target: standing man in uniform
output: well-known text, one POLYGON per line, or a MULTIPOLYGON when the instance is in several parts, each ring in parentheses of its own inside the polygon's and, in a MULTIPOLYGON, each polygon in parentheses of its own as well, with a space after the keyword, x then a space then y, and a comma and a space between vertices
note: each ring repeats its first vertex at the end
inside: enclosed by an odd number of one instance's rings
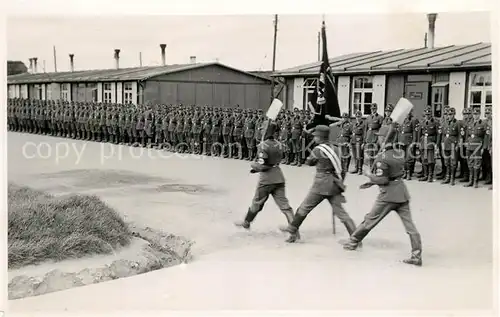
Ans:
POLYGON ((212 125, 211 132, 210 130, 211 136, 211 153, 212 151, 214 156, 220 156, 221 154, 221 146, 220 142, 221 132, 222 119, 219 114, 218 112, 215 112, 213 116, 212 125))
POLYGON ((256 216, 263 208, 270 195, 272 195, 276 203, 281 211, 285 216, 289 225, 292 221, 294 216, 293 211, 286 196, 285 187, 285 179, 282 171, 279 165, 282 159, 283 154, 280 143, 274 139, 274 135, 277 129, 276 123, 271 121, 269 123, 264 136, 265 141, 260 144, 258 148, 257 161, 251 163, 251 168, 250 173, 259 173, 259 182, 250 206, 243 221, 234 223, 237 226, 249 229, 256 216))
POLYGON ((419 123, 418 119, 414 117, 412 109, 403 122, 398 128, 398 144, 400 148, 403 152, 405 156, 405 165, 404 163, 405 176, 407 180, 411 180, 415 169, 416 154, 416 150, 415 143, 418 139, 419 123))
POLYGON ((228 112, 224 112, 224 114, 222 124, 223 147, 223 157, 230 157, 232 156, 231 149, 231 137, 233 126, 233 119, 228 112))
POLYGON ((459 163, 460 165, 460 173, 458 177, 461 183, 469 182, 469 174, 468 161, 466 145, 467 132, 467 128, 472 118, 472 114, 471 109, 465 108, 462 112, 463 120, 462 118, 461 125, 464 128, 461 132, 462 141, 462 145, 460 149, 459 163))
POLYGON ((447 174, 447 167, 445 161, 443 150, 443 130, 445 125, 448 120, 447 121, 447 117, 449 106, 447 105, 443 107, 442 117, 439 120, 439 124, 437 140, 437 151, 440 157, 441 167, 441 171, 437 176, 436 174, 436 179, 439 180, 445 179, 445 178, 447 174))
POLYGON ((248 160, 252 160, 254 155, 255 144, 254 140, 255 128, 255 118, 251 112, 249 112, 246 119, 245 124, 244 136, 247 149, 247 155, 246 159, 248 160))
POLYGON ((439 123, 432 115, 431 107, 427 107, 424 112, 425 118, 420 124, 418 133, 420 141, 420 150, 422 154, 422 158, 423 174, 419 180, 420 181, 424 181, 433 182, 434 180, 435 155, 437 136, 439 127, 439 123))
POLYGON ((481 108, 473 108, 473 118, 467 126, 466 139, 466 145, 468 162, 469 172, 469 182, 463 186, 478 188, 478 184, 480 171, 482 163, 482 157, 484 149, 484 140, 486 135, 487 127, 486 123, 480 119, 481 113, 481 108))
POLYGON ((365 127, 365 123, 362 118, 362 112, 358 110, 355 114, 355 121, 352 126, 352 135, 351 142, 352 152, 351 156, 353 157, 355 168, 351 173, 356 174, 362 175, 362 170, 364 158, 364 134, 366 129, 365 127))
POLYGON ((375 102, 371 106, 371 114, 367 117, 365 127, 366 128, 365 133, 364 147, 365 151, 365 158, 367 161, 368 166, 372 166, 374 161, 375 156, 378 152, 379 147, 377 142, 378 140, 377 134, 382 125, 384 118, 378 114, 378 106, 375 102))
POLYGON ((233 144, 232 142, 231 148, 236 147, 236 151, 232 151, 230 152, 234 153, 236 158, 243 159, 243 148, 242 144, 243 138, 242 139, 244 124, 244 118, 242 113, 240 113, 236 112, 234 118, 234 126, 232 138, 233 144))
POLYGON ((342 169, 341 176, 344 181, 350 165, 350 159, 351 161, 350 152, 350 148, 351 136, 353 133, 353 126, 350 121, 348 113, 342 113, 342 120, 339 125, 340 129, 340 132, 337 138, 337 143, 340 147, 341 151, 341 163, 342 169))
POLYGON ((291 134, 290 138, 292 163, 290 164, 293 166, 301 166, 302 164, 300 156, 301 150, 301 141, 302 143, 304 125, 303 125, 298 111, 292 119, 292 127, 291 134))
POLYGON ((493 139, 492 141, 493 131, 492 114, 492 110, 491 106, 485 107, 485 114, 486 134, 484 140, 483 156, 482 158, 484 163, 482 167, 486 185, 492 185, 492 147, 493 139))
POLYGON ((342 168, 340 158, 341 153, 338 147, 332 146, 329 143, 330 128, 327 126, 319 125, 314 128, 314 140, 317 145, 305 162, 306 165, 312 166, 316 166, 316 173, 313 184, 305 198, 295 214, 292 222, 285 228, 280 228, 280 230, 290 233, 291 235, 287 242, 294 243, 297 239, 297 233, 299 228, 310 212, 324 200, 328 201, 332 208, 332 217, 337 216, 345 226, 350 235, 355 231, 355 224, 349 215, 342 206, 346 201, 342 193, 345 191, 345 186, 341 177, 342 168))
POLYGON ((382 152, 377 155, 373 166, 365 169, 364 174, 369 178, 369 182, 361 185, 362 190, 378 184, 380 192, 371 211, 366 215, 364 220, 355 230, 350 236, 349 241, 344 245, 344 249, 349 250, 354 250, 358 248, 361 242, 391 211, 396 211, 402 221, 406 231, 409 236, 411 245, 411 258, 403 260, 404 263, 418 266, 422 266, 422 248, 421 237, 412 219, 409 203, 410 201, 410 196, 406 186, 402 178, 404 166, 404 153, 394 147, 397 137, 396 127, 394 125, 392 129, 387 129, 382 132, 380 140, 386 140, 386 144, 380 144, 383 148, 382 152))
POLYGON ((202 122, 203 126, 203 155, 211 156, 211 151, 212 145, 210 141, 211 141, 212 120, 211 115, 207 112, 204 117, 202 122))
POLYGON ((460 138, 461 137, 460 133, 463 129, 460 121, 455 118, 456 112, 455 108, 449 107, 446 114, 447 120, 441 125, 442 133, 442 142, 443 156, 445 159, 446 172, 445 180, 441 183, 448 184, 455 185, 455 175, 458 162, 459 154, 459 149, 461 145, 460 138))

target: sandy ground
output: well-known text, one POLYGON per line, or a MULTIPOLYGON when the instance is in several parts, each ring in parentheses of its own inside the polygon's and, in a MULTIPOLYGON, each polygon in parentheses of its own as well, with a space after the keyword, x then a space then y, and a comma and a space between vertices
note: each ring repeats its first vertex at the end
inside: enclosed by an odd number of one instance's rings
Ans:
MULTIPOLYGON (((8 133, 9 180, 58 194, 72 192, 97 194, 131 221, 188 237, 196 241, 194 249, 196 261, 183 267, 176 267, 128 278, 10 302, 12 312, 40 310, 63 311, 134 309, 281 309, 350 309, 453 310, 491 310, 493 306, 492 237, 492 192, 485 188, 473 189, 412 181, 407 184, 413 197, 412 206, 414 219, 422 235, 424 247, 424 266, 420 268, 406 266, 398 261, 409 255, 409 241, 396 213, 389 215, 365 240, 363 249, 355 252, 345 252, 337 241, 348 237, 345 230, 337 221, 337 236, 331 235, 331 213, 326 202, 313 211, 302 228, 303 243, 289 245, 283 242, 285 236, 275 229, 286 221, 271 199, 256 220, 250 233, 236 229, 231 223, 242 218, 252 197, 258 175, 249 175, 249 162, 191 156, 183 158, 156 151, 91 143, 40 136, 8 133)), ((356 189, 366 178, 349 174, 346 209, 359 224, 378 193, 376 188, 361 191, 356 189)), ((293 207, 297 207, 305 196, 314 173, 312 168, 283 166, 287 180, 287 194, 293 207)))

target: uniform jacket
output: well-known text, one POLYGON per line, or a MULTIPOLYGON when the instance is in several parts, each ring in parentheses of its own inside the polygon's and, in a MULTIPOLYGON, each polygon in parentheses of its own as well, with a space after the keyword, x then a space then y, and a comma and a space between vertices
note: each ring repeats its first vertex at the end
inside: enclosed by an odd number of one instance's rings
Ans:
POLYGON ((245 120, 244 133, 244 137, 247 138, 252 138, 254 137, 255 129, 255 120, 253 117, 249 117, 245 120))
POLYGON ((437 138, 439 127, 439 123, 434 117, 429 119, 425 119, 420 122, 418 133, 421 144, 422 149, 428 149, 432 147, 437 142, 437 138))
POLYGON ((222 126, 222 134, 225 135, 231 135, 233 127, 233 118, 228 116, 223 119, 222 126))
POLYGON ((476 121, 471 120, 467 126, 467 133, 466 146, 468 150, 475 150, 478 148, 482 148, 487 129, 486 123, 480 119, 476 121))
MULTIPOLYGON (((342 193, 344 189, 340 176, 340 171, 335 171, 334 166, 328 156, 327 156, 316 146, 306 160, 305 164, 307 165, 316 167, 316 173, 310 191, 321 195, 330 196, 338 195, 342 193)), ((339 158, 341 157, 341 151, 337 146, 329 145, 332 150, 336 153, 339 158)))
POLYGON ((365 124, 366 123, 362 120, 358 121, 360 122, 357 121, 352 124, 352 132, 351 143, 354 144, 359 144, 364 142, 365 124))
POLYGON ((282 171, 279 165, 283 157, 283 152, 281 144, 277 141, 273 139, 268 139, 261 143, 257 147, 257 161, 252 163, 251 166, 252 170, 259 172, 259 185, 264 185, 285 183, 285 179, 282 171))
POLYGON ((398 126, 398 143, 400 143, 407 146, 417 141, 418 137, 419 126, 419 122, 417 118, 411 117, 412 118, 407 117, 402 124, 398 126))
POLYGON ((377 133, 382 125, 382 123, 384 118, 380 115, 378 113, 373 115, 371 115, 366 119, 366 123, 365 128, 366 128, 365 135, 365 143, 370 144, 376 143, 378 139, 377 133))
POLYGON ((442 144, 444 150, 451 150, 459 144, 461 131, 463 130, 461 122, 455 118, 447 121, 441 126, 442 134, 442 144))
POLYGON ((340 129, 339 134, 337 138, 337 143, 340 144, 344 143, 348 143, 350 142, 353 129, 353 125, 348 121, 345 121, 340 124, 340 129))
POLYGON ((386 146, 375 158, 372 173, 369 177, 371 182, 379 186, 380 191, 377 198, 379 201, 391 203, 402 203, 410 201, 410 196, 406 186, 402 179, 405 160, 404 151, 395 149, 391 146, 386 146))
POLYGON ((492 148, 492 136, 493 130, 492 123, 492 119, 487 119, 486 121, 485 119, 486 127, 486 133, 483 144, 485 150, 491 150, 492 148))

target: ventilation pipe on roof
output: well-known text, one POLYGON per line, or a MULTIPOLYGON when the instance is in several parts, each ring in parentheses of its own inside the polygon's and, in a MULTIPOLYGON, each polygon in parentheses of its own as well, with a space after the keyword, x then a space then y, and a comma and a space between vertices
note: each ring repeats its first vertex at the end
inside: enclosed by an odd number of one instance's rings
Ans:
POLYGON ((73 72, 74 72, 74 54, 69 54, 70 62, 70 71, 73 72))
POLYGON ((196 56, 190 56, 190 62, 191 64, 195 64, 196 62, 196 56))
POLYGON ((29 73, 33 73, 33 58, 29 58, 29 73))
POLYGON ((163 66, 167 65, 166 64, 166 54, 165 52, 166 48, 166 44, 160 44, 161 52, 162 67, 163 66))
POLYGON ((34 72, 36 75, 37 71, 37 59, 39 58, 35 57, 33 58, 34 66, 34 72))
POLYGON ((437 14, 435 13, 431 13, 433 14, 427 14, 428 22, 428 46, 431 50, 432 49, 434 48, 435 34, 435 23, 437 18, 437 14))
POLYGON ((114 50, 115 68, 118 69, 119 69, 119 59, 120 49, 116 49, 114 50))

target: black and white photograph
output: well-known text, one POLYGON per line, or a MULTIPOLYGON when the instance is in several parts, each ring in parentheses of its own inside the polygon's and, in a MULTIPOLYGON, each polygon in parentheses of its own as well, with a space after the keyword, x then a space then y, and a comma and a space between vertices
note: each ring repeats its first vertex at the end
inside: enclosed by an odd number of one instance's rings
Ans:
POLYGON ((316 13, 221 14, 91 15, 7 15, 5 136, 8 261, 7 269, 8 313, 16 315, 93 313, 259 311, 317 312, 396 311, 413 314, 493 316, 497 308, 497 237, 493 198, 498 187, 493 174, 495 97, 493 18, 491 11, 439 11, 343 13, 318 8, 316 13))

